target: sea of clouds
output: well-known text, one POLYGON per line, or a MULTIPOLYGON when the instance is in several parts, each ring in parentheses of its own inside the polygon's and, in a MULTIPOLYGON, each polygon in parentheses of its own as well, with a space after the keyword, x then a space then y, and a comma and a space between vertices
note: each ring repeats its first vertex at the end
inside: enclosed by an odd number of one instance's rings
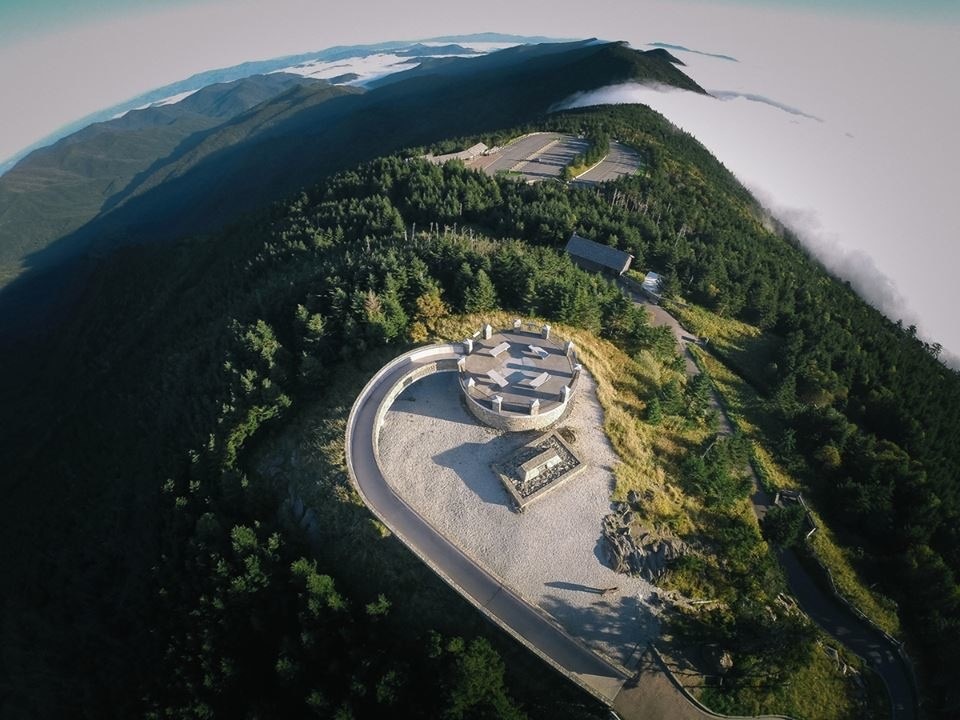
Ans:
POLYGON ((960 225, 950 207, 955 203, 957 146, 945 118, 923 118, 920 113, 910 135, 904 135, 902 103, 908 95, 888 87, 889 113, 877 112, 872 102, 860 109, 845 96, 837 102, 822 94, 808 107, 783 77, 780 91, 768 67, 755 68, 735 57, 736 53, 709 53, 662 43, 650 44, 665 47, 687 65, 681 68, 709 92, 707 96, 660 86, 622 84, 571 97, 560 107, 578 107, 611 103, 643 103, 655 109, 707 146, 778 220, 795 232, 807 249, 838 277, 848 281, 865 299, 892 319, 918 327, 921 338, 946 346, 941 356, 952 367, 960 368, 960 321, 956 316, 957 286, 953 279, 960 262, 955 243, 960 225))

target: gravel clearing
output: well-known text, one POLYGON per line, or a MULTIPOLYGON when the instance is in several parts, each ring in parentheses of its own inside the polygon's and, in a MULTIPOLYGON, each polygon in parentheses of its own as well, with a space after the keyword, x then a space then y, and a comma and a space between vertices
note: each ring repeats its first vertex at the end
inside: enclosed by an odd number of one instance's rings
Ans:
POLYGON ((592 378, 585 372, 571 414, 555 428, 568 427, 576 434, 572 446, 588 466, 577 476, 528 506, 521 515, 512 510, 509 497, 489 465, 543 433, 539 432, 503 433, 477 423, 463 406, 455 372, 425 377, 404 391, 386 416, 379 440, 381 465, 388 482, 401 497, 464 552, 515 591, 553 616, 570 634, 628 668, 634 669, 648 641, 659 636, 659 623, 648 598, 657 588, 643 580, 619 574, 605 565, 602 543, 602 518, 611 511, 612 469, 618 460, 602 429, 603 417, 592 378), (601 597, 599 590, 617 586, 618 591, 601 597))

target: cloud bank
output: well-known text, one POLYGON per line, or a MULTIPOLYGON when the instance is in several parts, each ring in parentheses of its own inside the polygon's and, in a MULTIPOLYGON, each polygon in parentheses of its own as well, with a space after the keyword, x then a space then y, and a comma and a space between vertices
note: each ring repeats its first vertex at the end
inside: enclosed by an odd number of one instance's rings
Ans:
MULTIPOLYGON (((486 0, 481 14, 470 0, 420 0, 414 5, 387 0, 323 3, 312 0, 185 0, 181 3, 100 6, 96 22, 37 26, 0 46, 0 94, 12 111, 0 114, 0 158, 9 155, 70 121, 201 71, 333 46, 494 30, 553 37, 594 37, 628 41, 635 47, 667 46, 701 87, 722 89, 728 100, 690 99, 646 88, 629 99, 649 104, 696 136, 750 187, 764 190, 781 215, 788 209, 814 208, 825 246, 842 250, 840 257, 868 258, 909 302, 909 308, 876 289, 870 299, 900 318, 919 314, 922 335, 960 353, 960 287, 953 270, 960 266, 960 213, 954 212, 960 153, 960 86, 953 77, 960 64, 960 10, 945 3, 915 5, 887 2, 841 7, 778 3, 709 3, 699 0, 593 0, 586 14, 582 4, 554 4, 548 13, 537 3, 486 0)), ((0 29, 10 26, 10 9, 0 2, 0 29)))
MULTIPOLYGON (((943 211, 953 203, 950 174, 942 165, 943 144, 950 135, 928 137, 929 146, 919 142, 901 147, 893 144, 882 126, 850 133, 847 126, 766 94, 738 90, 722 93, 722 99, 656 86, 624 84, 574 96, 563 106, 576 107, 601 104, 642 103, 653 107, 707 146, 782 223, 795 232, 805 247, 835 275, 850 282, 860 295, 891 319, 917 326, 921 336, 930 342, 939 342, 955 354, 960 350, 960 328, 951 305, 942 301, 943 296, 956 292, 952 274, 960 262, 953 244, 958 221, 943 211), (908 182, 908 168, 922 166, 924 183, 908 182)), ((743 64, 722 63, 735 70, 743 64)), ((699 81, 696 67, 688 73, 699 81)))

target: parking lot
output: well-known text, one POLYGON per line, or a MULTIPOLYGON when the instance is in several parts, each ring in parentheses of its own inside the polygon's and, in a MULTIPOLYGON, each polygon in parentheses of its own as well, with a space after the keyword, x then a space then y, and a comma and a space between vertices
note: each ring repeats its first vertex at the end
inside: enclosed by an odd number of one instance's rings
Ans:
POLYGON ((642 165, 640 154, 633 149, 616 141, 611 141, 609 154, 597 165, 578 177, 574 182, 582 184, 591 184, 615 180, 621 177, 634 174, 642 165))
MULTIPOLYGON (((465 161, 467 167, 480 170, 491 176, 501 173, 510 173, 531 182, 562 178, 564 170, 577 156, 586 152, 591 147, 588 140, 565 134, 550 132, 539 132, 519 137, 498 150, 473 157, 465 161)), ((585 172, 574 180, 575 184, 589 185, 618 179, 635 173, 642 165, 640 153, 621 143, 612 140, 607 156, 599 163, 585 172)), ((439 160, 447 158, 443 156, 439 160)))
POLYGON ((517 173, 527 180, 533 182, 562 177, 563 170, 577 155, 586 151, 590 145, 586 140, 563 134, 542 132, 524 136, 513 141, 495 153, 476 157, 465 163, 469 167, 482 170, 490 176, 501 172, 517 173))

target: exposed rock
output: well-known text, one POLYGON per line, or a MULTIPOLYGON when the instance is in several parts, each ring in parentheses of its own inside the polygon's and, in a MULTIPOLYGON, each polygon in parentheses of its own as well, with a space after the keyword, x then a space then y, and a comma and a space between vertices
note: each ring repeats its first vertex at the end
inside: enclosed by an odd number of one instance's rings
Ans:
POLYGON ((648 581, 655 582, 662 578, 671 563, 686 552, 686 547, 679 539, 662 535, 645 528, 634 527, 636 514, 629 510, 622 514, 614 513, 606 516, 603 521, 603 532, 608 564, 618 572, 641 576, 648 581))
POLYGON ((727 650, 720 657, 719 665, 721 669, 720 671, 724 673, 730 670, 733 666, 733 659, 731 654, 727 650))
POLYGON ((640 497, 639 493, 635 490, 629 490, 627 496, 627 501, 631 506, 635 505, 639 503, 640 497))

